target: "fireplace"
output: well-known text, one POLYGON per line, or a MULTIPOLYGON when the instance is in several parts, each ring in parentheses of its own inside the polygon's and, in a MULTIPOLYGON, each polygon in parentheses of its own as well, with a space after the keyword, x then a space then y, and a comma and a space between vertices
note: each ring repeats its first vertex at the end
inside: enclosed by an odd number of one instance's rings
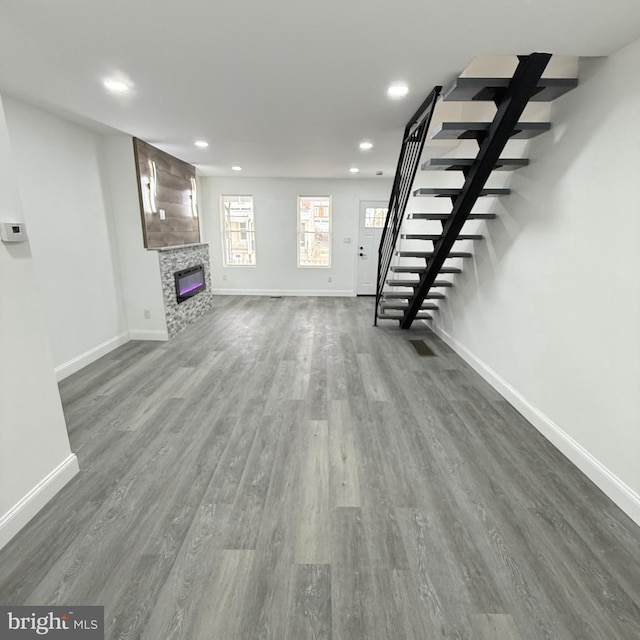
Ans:
POLYGON ((205 277, 203 265, 197 265, 186 269, 178 271, 174 273, 177 303, 181 303, 205 289, 205 277))

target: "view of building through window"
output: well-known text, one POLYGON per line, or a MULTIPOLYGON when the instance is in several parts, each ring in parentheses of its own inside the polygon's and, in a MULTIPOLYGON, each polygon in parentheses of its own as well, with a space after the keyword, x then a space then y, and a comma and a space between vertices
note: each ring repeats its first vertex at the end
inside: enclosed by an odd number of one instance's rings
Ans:
POLYGON ((365 228, 383 228, 385 224, 388 208, 373 208, 367 207, 365 210, 365 228))
POLYGON ((299 196, 298 201, 298 267, 331 267, 331 198, 327 196, 299 196))
POLYGON ((373 207, 367 207, 364 211, 364 226, 368 229, 382 229, 387 218, 387 208, 373 207))
POLYGON ((253 196, 222 195, 223 237, 225 261, 225 266, 241 265, 256 266, 253 196))

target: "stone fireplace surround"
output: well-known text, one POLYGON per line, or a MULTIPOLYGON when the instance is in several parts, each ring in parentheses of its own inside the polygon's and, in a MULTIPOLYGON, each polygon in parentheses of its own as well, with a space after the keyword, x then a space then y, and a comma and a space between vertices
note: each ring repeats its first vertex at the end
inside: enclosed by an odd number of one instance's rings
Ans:
POLYGON ((195 244, 162 248, 157 249, 159 262, 165 311, 168 337, 172 338, 183 329, 212 308, 213 299, 210 269, 209 248, 208 244, 195 244), (204 266, 206 288, 196 295, 179 304, 177 303, 174 273, 199 264, 204 266))

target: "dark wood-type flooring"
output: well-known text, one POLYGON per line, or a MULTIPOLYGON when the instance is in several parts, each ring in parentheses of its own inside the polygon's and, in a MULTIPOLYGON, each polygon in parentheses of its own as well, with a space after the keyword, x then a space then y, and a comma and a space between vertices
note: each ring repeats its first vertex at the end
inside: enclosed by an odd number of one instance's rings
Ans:
POLYGON ((73 451, 78 455, 82 472, 0 553, 0 604, 104 604, 107 639, 261 640, 540 640, 636 640, 640 638, 640 529, 441 341, 428 331, 401 332, 395 323, 372 328, 372 299, 217 297, 214 310, 168 343, 130 342, 60 384, 73 451), (421 357, 408 341, 423 338, 435 355, 421 357))

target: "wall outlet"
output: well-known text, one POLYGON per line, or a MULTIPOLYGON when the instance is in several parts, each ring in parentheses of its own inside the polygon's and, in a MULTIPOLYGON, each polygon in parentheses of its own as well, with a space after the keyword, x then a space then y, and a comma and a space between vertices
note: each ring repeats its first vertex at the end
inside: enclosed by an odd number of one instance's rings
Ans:
POLYGON ((225 281, 227 280, 227 275, 225 274, 222 275, 222 280, 225 281))
POLYGON ((328 278, 328 282, 330 283, 332 282, 332 278, 330 275, 328 278))
POLYGON ((160 220, 165 220, 166 216, 166 213, 164 209, 159 209, 159 214, 160 220))
POLYGON ((143 311, 143 315, 144 319, 149 319, 151 318, 151 314, 150 310, 146 309, 144 310, 143 311))

